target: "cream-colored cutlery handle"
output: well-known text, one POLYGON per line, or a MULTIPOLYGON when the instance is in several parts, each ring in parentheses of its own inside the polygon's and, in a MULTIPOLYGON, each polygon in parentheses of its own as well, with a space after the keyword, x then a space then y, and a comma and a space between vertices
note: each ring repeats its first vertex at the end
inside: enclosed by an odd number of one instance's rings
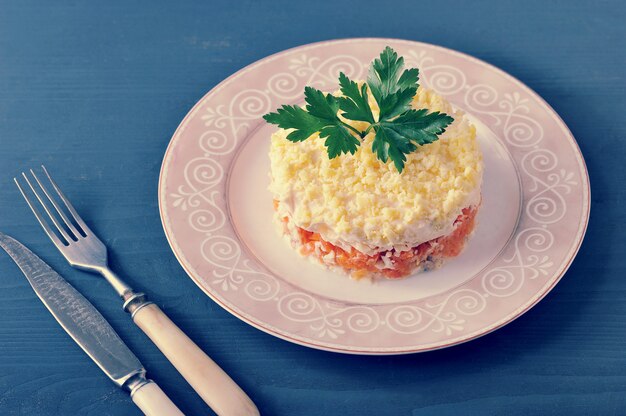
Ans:
POLYGON ((135 311, 132 319, 148 336, 209 406, 220 416, 246 416, 259 415, 257 408, 251 400, 235 382, 189 338, 171 321, 159 307, 154 304, 149 304, 135 311))
POLYGON ((141 386, 132 393, 132 400, 142 411, 147 416, 185 416, 172 401, 167 396, 155 382, 149 380, 149 382, 141 386))

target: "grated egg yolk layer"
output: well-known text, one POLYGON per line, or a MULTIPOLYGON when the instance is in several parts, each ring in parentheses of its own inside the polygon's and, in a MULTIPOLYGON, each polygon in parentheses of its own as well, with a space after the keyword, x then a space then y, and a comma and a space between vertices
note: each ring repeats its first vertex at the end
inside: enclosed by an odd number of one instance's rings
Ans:
MULTIPOLYGON (((293 143, 285 138, 291 130, 280 129, 272 135, 269 155, 271 164, 271 182, 269 188, 278 202, 278 217, 288 217, 297 226, 320 234, 323 239, 344 248, 354 247, 365 253, 394 249, 401 251, 452 232, 454 222, 464 207, 479 205, 483 169, 482 156, 474 128, 461 111, 454 112, 447 100, 421 86, 413 102, 413 108, 445 112, 453 116, 455 120, 434 143, 419 147, 416 151, 408 155, 405 167, 400 175, 391 161, 383 164, 371 150, 374 133, 367 135, 355 155, 345 154, 333 159, 328 158, 323 140, 316 134, 303 142, 293 143)), ((370 100, 372 108, 377 111, 374 100, 370 100)))

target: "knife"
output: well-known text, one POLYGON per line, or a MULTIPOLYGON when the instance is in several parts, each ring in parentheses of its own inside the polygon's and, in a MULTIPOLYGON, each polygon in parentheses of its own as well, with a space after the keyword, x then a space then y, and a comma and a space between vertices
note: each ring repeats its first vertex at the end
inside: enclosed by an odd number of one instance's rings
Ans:
POLYGON ((134 403, 148 416, 162 415, 167 416, 184 415, 154 381, 145 378, 146 371, 138 359, 123 342, 115 331, 93 305, 47 264, 16 240, 0 232, 0 247, 5 250, 25 275, 34 291, 61 326, 113 382, 118 386, 128 391, 134 403))

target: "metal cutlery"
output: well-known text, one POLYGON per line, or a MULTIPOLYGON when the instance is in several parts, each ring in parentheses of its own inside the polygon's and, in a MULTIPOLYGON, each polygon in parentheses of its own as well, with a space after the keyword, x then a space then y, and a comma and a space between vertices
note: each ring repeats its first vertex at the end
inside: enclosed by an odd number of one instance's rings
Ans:
POLYGON ((31 168, 31 178, 22 172, 22 178, 35 197, 36 201, 26 192, 26 188, 15 178, 15 182, 26 201, 45 232, 69 263, 76 268, 103 276, 123 300, 123 309, 130 314, 133 320, 148 336, 209 406, 220 416, 259 415, 256 406, 237 384, 189 338, 172 322, 158 306, 149 301, 144 293, 136 292, 108 267, 107 248, 97 236, 88 227, 54 181, 44 166, 41 167, 54 192, 49 190, 31 168), (37 206, 42 207, 46 214, 42 214, 37 206))
POLYGON ((0 247, 6 251, 27 278, 34 291, 61 326, 115 384, 130 392, 133 401, 147 416, 156 416, 160 415, 173 416, 184 415, 153 381, 145 378, 146 371, 135 355, 126 346, 115 331, 93 305, 48 265, 19 242, 0 232, 0 247))

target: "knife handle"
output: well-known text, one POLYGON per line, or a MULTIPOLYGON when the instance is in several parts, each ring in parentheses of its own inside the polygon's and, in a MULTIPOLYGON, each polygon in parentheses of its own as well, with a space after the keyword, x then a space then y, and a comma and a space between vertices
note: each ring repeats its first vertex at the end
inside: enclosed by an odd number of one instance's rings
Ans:
POLYGON ((200 396, 219 416, 259 416, 259 411, 251 400, 246 394, 228 375, 173 323, 157 305, 145 301, 145 296, 142 296, 141 303, 133 308, 125 308, 131 311, 133 320, 154 343, 200 396))
POLYGON ((147 382, 131 392, 131 397, 133 401, 141 410, 146 416, 185 416, 160 388, 158 385, 151 380, 147 380, 147 382))

